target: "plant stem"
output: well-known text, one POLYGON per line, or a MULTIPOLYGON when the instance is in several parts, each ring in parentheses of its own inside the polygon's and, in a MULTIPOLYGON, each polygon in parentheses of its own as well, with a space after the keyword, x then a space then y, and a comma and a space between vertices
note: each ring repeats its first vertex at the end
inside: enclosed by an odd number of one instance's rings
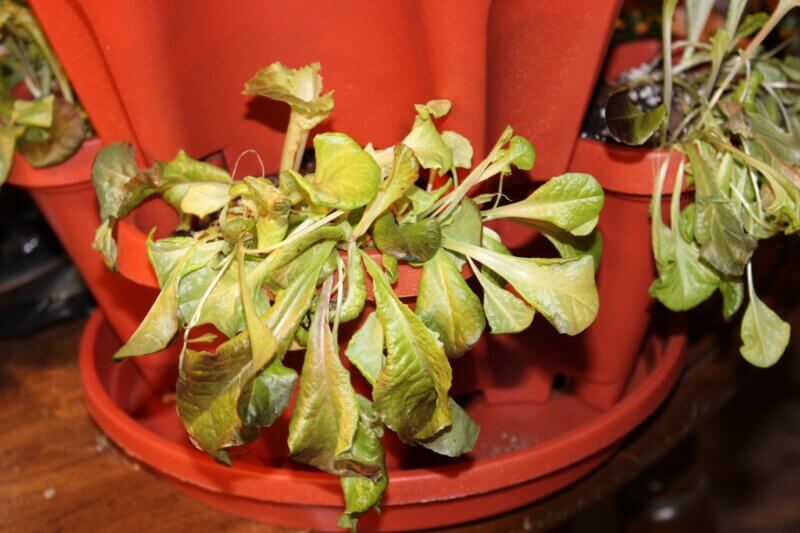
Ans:
MULTIPOLYGON (((672 88, 673 76, 672 69, 671 24, 677 3, 677 0, 665 0, 662 11, 662 30, 664 75, 663 92, 663 102, 666 108, 666 118, 662 124, 661 131, 661 144, 665 143, 667 139, 667 134, 671 113, 672 88)), ((684 53, 689 55, 689 49, 684 53)))
MULTIPOLYGON (((293 109, 290 114, 290 118, 286 133, 281 157, 280 166, 280 171, 290 170, 294 170, 298 157, 302 158, 302 154, 301 145, 307 140, 308 132, 301 127, 300 121, 300 117, 293 109)), ((299 163, 296 167, 299 168, 299 163)))

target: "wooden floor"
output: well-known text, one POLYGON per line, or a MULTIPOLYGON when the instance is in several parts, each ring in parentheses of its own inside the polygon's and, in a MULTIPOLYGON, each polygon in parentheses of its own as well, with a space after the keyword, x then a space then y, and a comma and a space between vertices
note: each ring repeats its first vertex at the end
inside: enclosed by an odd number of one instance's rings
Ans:
MULTIPOLYGON (((76 319, 24 340, 0 342, 0 531, 166 531, 205 531, 258 532, 285 531, 221 514, 177 493, 145 468, 125 457, 98 429, 87 415, 82 396, 76 358, 79 335, 84 322, 76 319)), ((800 531, 800 353, 795 342, 789 357, 776 368, 762 373, 700 433, 700 456, 711 486, 718 527, 723 532, 800 531)), ((527 518, 516 516, 515 521, 495 522, 492 531, 526 530, 527 518)), ((596 522, 579 515, 569 531, 597 531, 596 522)))

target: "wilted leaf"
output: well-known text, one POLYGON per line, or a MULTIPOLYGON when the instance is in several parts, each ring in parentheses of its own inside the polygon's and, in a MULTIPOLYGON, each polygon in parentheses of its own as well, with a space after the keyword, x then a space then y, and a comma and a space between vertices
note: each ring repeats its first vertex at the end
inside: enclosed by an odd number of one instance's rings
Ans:
POLYGON ((419 173, 418 162, 410 148, 403 144, 397 144, 394 149, 394 158, 389 175, 381 184, 376 196, 366 208, 358 224, 354 230, 354 235, 357 237, 365 233, 376 219, 389 209, 417 180, 419 173))
POLYGON ((748 118, 751 129, 756 138, 766 146, 773 154, 786 163, 793 165, 800 165, 800 141, 782 129, 773 122, 759 113, 748 113, 748 118))
POLYGON ((312 129, 326 118, 334 108, 333 91, 320 96, 322 89, 322 78, 319 74, 320 66, 318 62, 296 69, 288 67, 276 62, 267 67, 260 70, 245 84, 243 94, 258 95, 289 104, 294 112, 302 118, 302 127, 306 130, 312 129))
POLYGON ((450 149, 452 153, 453 167, 470 169, 472 165, 473 149, 471 144, 467 138, 453 131, 445 131, 441 133, 441 138, 450 149))
POLYGON ((697 190, 695 196, 697 208, 694 217, 694 236, 700 247, 700 256, 718 271, 729 276, 741 276, 757 245, 757 240, 745 232, 743 224, 732 202, 719 186, 719 177, 713 180, 710 174, 711 170, 704 163, 696 149, 692 147, 688 152, 692 163, 692 172, 697 190))
MULTIPOLYGON (((661 213, 661 194, 667 165, 662 165, 659 181, 654 192, 652 204, 653 208, 652 219, 652 246, 659 276, 652 284, 649 291, 651 295, 659 300, 668 308, 674 311, 684 311, 692 308, 704 301, 716 290, 719 284, 719 275, 700 260, 699 247, 693 242, 688 242, 682 237, 678 228, 670 229, 664 225, 661 213)), ((678 224, 681 218, 680 211, 680 193, 683 181, 683 175, 681 171, 674 187, 671 205, 671 220, 678 224)))
POLYGON ((404 443, 431 438, 452 423, 448 394, 451 384, 452 372, 442 346, 435 336, 424 324, 394 293, 384 275, 370 257, 362 252, 362 258, 373 281, 378 315, 384 331, 387 353, 386 363, 377 378, 372 392, 376 410, 385 424, 396 432, 404 443))
POLYGON ((384 461, 384 451, 381 441, 383 429, 379 419, 371 403, 364 397, 356 395, 358 404, 359 422, 353 441, 353 447, 348 454, 354 464, 365 465, 375 465, 380 468, 369 476, 359 475, 350 475, 342 477, 341 484, 345 500, 345 509, 339 521, 339 527, 355 529, 359 517, 373 507, 377 508, 388 483, 388 476, 384 461))
POLYGON ((507 290, 486 277, 479 269, 473 270, 483 289, 483 306, 486 318, 493 334, 508 334, 521 332, 529 327, 533 320, 535 312, 523 301, 507 290))
POLYGON ((415 311, 429 329, 437 333, 444 346, 446 355, 451 358, 459 357, 468 351, 479 339, 485 327, 485 321, 481 302, 464 280, 459 270, 444 250, 439 250, 432 258, 423 264, 423 272, 420 282, 415 311))
POLYGON ((595 319, 599 308, 598 295, 594 277, 594 263, 592 258, 588 256, 568 259, 550 259, 520 258, 490 251, 471 245, 445 239, 442 244, 447 248, 472 258, 493 270, 508 281, 522 297, 556 327, 559 332, 574 335, 586 329, 595 319))
POLYGON ((245 195, 255 206, 258 219, 255 226, 257 238, 257 248, 265 248, 278 243, 285 238, 289 225, 289 216, 292 204, 288 196, 264 178, 245 177, 243 181, 248 189, 245 195))
POLYGON ((762 367, 768 367, 773 365, 780 359, 787 347, 790 339, 790 325, 783 320, 760 300, 755 292, 751 275, 748 275, 749 303, 743 317, 741 327, 741 336, 743 343, 740 349, 742 356, 749 362, 755 366, 762 367))
POLYGON ((75 153, 82 145, 85 135, 85 125, 79 109, 74 105, 60 99, 56 99, 53 104, 52 121, 49 130, 49 138, 35 142, 24 140, 20 140, 18 147, 20 151, 31 165, 38 168, 51 166, 63 162, 75 153))
POLYGON ((415 109, 420 116, 428 120, 430 117, 439 118, 444 116, 450 112, 452 105, 451 100, 441 99, 429 100, 426 104, 415 104, 415 109))
POLYGON ((344 323, 354 319, 360 316, 366 301, 366 286, 364 270, 361 261, 361 259, 356 242, 348 242, 346 281, 346 290, 339 315, 340 321, 344 323))
POLYGON ((441 432, 433 438, 419 442, 422 446, 441 455, 449 457, 457 457, 469 452, 473 449, 475 443, 479 435, 480 428, 462 408, 450 397, 449 402, 452 418, 452 425, 441 432))
POLYGON ((414 262, 424 262, 431 258, 439 248, 441 240, 441 232, 438 224, 435 219, 427 218, 415 223, 404 224, 399 226, 391 213, 387 212, 376 220, 373 229, 373 238, 378 249, 403 261, 414 262))
POLYGON ((402 143, 412 148, 421 166, 427 169, 435 169, 441 175, 449 171, 453 165, 453 155, 451 150, 440 134, 431 120, 418 115, 415 120, 412 130, 402 143))
POLYGON ((631 102, 627 95, 630 87, 623 85, 613 90, 610 94, 606 104, 605 113, 606 122, 610 133, 617 141, 630 145, 640 145, 645 143, 661 126, 667 115, 667 107, 663 104, 645 113, 631 102))
POLYGON ((179 330, 180 326, 178 315, 178 288, 183 276, 183 268, 189 260, 196 249, 197 244, 187 251, 175 265, 154 303, 140 324, 125 344, 112 357, 116 360, 153 353, 164 349, 175 337, 179 330))
POLYGON ((485 211, 483 215, 486 220, 501 218, 514 218, 546 222, 578 236, 588 235, 595 227, 604 202, 603 189, 591 175, 578 173, 568 173, 549 180, 536 190, 524 200, 485 211))
POLYGON ((366 205, 376 196, 380 184, 381 174, 380 169, 372 157, 368 154, 350 137, 341 133, 326 133, 317 135, 314 139, 314 144, 316 159, 316 173, 307 178, 297 174, 293 177, 309 196, 314 204, 348 211, 366 205))
POLYGON ((510 138, 508 142, 508 147, 502 150, 498 159, 495 164, 501 167, 503 173, 507 174, 511 172, 511 167, 513 166, 522 170, 529 170, 535 165, 536 153, 535 149, 530 141, 524 137, 518 135, 510 138))
POLYGON ((228 189, 231 183, 231 178, 227 171, 213 164, 195 160, 187 155, 185 151, 180 150, 174 159, 166 163, 162 163, 158 186, 162 193, 162 197, 176 209, 184 213, 193 214, 200 217, 219 209, 228 201, 228 189))
POLYGON ((185 351, 176 391, 178 412, 194 444, 211 455, 225 448, 242 444, 251 438, 253 427, 244 423, 243 416, 250 422, 271 423, 289 402, 293 371, 283 368, 280 361, 290 344, 301 321, 308 311, 316 291, 316 282, 323 263, 335 245, 331 241, 326 249, 319 249, 317 255, 309 260, 308 266, 277 299, 263 319, 275 338, 276 348, 272 362, 262 370, 252 356, 250 338, 246 331, 222 344, 214 353, 185 351))
POLYGON ((350 382, 349 372, 342 366, 338 353, 338 344, 334 338, 329 325, 329 313, 332 278, 327 279, 320 294, 310 329, 308 344, 300 380, 299 390, 289 429, 288 444, 292 458, 335 475, 343 475, 349 471, 346 464, 338 463, 338 457, 351 449, 358 422, 358 410, 355 393, 350 382))
POLYGON ((100 207, 100 216, 103 221, 110 218, 119 219, 125 216, 138 204, 156 191, 144 172, 138 170, 132 144, 126 142, 109 144, 99 151, 92 165, 92 179, 100 207))
POLYGON ((34 100, 15 100, 13 106, 13 110, 10 118, 12 123, 24 126, 30 126, 49 129, 51 127, 53 119, 54 99, 53 95, 34 100))
POLYGON ((163 238, 156 241, 151 240, 155 229, 153 229, 147 237, 147 252, 149 260, 157 276, 159 287, 164 287, 169 276, 181 259, 194 247, 194 251, 182 269, 185 275, 207 265, 216 255, 225 249, 226 245, 223 241, 199 241, 195 238, 179 236, 163 238))
POLYGON ((726 320, 730 320, 739 309, 744 301, 744 285, 741 279, 723 279, 720 283, 719 288, 723 302, 723 316, 726 320))
POLYGON ((385 363, 384 350, 384 338, 383 329, 376 312, 371 312, 364 322, 351 338, 345 350, 345 354, 348 358, 370 384, 374 384, 385 363))

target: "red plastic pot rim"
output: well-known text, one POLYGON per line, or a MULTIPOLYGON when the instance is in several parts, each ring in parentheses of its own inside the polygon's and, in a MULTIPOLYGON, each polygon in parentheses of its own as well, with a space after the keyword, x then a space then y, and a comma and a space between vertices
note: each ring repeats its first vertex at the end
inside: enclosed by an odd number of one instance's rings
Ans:
POLYGON ((85 140, 82 145, 74 155, 62 163, 51 167, 33 168, 21 154, 15 153, 12 167, 9 176, 8 183, 18 186, 28 189, 51 189, 87 183, 91 183, 91 167, 97 153, 102 146, 102 141, 98 138, 94 137, 85 140))
MULTIPOLYGON (((638 148, 609 143, 587 138, 580 138, 576 144, 570 166, 575 171, 594 172, 596 178, 605 191, 629 195, 651 197, 659 170, 668 155, 668 151, 659 149, 638 148)), ((664 195, 669 195, 673 190, 679 164, 683 157, 679 152, 674 152, 670 160, 664 185, 664 195)), ((689 187, 684 183, 683 191, 687 191, 689 187)))
MULTIPOLYGON (((420 503, 419 485, 425 485, 425 500, 443 500, 493 491, 544 476, 592 455, 616 442, 652 413, 673 386, 681 370, 686 339, 684 334, 672 336, 664 342, 658 362, 647 377, 614 407, 599 415, 589 424, 580 426, 546 442, 493 457, 433 469, 421 468, 390 472, 391 482, 386 501, 392 505, 420 503)), ((299 504, 341 506, 338 479, 325 473, 241 464, 234 466, 235 473, 199 451, 164 439, 140 425, 112 401, 99 378, 97 363, 96 342, 106 321, 98 311, 90 318, 82 337, 80 347, 80 366, 87 404, 90 412, 103 429, 131 455, 170 475, 212 491, 221 491, 220 486, 225 486, 225 492, 252 499, 299 504), (226 484, 226 480, 235 479, 236 483, 226 484)))

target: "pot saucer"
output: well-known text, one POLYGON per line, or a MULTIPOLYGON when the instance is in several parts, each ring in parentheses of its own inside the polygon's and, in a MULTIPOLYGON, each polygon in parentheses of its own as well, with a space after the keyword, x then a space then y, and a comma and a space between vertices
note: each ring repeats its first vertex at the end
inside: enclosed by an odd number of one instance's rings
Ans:
MULTIPOLYGON (((572 393, 556 391, 546 404, 496 405, 486 403, 480 394, 459 400, 482 429, 474 451, 459 459, 442 458, 423 449, 400 446, 387 431, 385 440, 391 485, 384 496, 381 515, 370 511, 358 524, 365 530, 404 530, 439 527, 474 520, 516 508, 542 498, 574 482, 600 464, 628 433, 656 409, 672 388, 681 370, 686 339, 683 332, 666 336, 653 332, 648 337, 623 400, 607 411, 592 410, 572 393)), ((120 344, 101 313, 95 312, 86 326, 80 345, 80 366, 89 412, 101 427, 127 453, 150 466, 176 488, 213 507, 251 519, 293 527, 334 530, 343 505, 338 479, 289 460, 285 442, 291 409, 257 441, 232 452, 233 467, 225 467, 192 446, 178 418, 173 399, 155 395, 132 364, 111 364, 110 357, 120 344)))

